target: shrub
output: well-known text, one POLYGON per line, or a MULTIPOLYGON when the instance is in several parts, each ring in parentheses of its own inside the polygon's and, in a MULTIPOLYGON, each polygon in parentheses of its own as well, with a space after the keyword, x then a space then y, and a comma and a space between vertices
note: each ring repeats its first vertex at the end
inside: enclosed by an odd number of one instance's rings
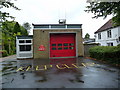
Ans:
POLYGON ((0 50, 0 54, 1 56, 0 57, 4 57, 9 55, 8 54, 6 50, 0 50))
POLYGON ((95 58, 101 60, 105 60, 112 63, 120 63, 120 47, 118 46, 96 46, 94 47, 93 47, 89 49, 90 57, 95 58))
POLYGON ((120 47, 120 44, 116 45, 119 47, 120 47))

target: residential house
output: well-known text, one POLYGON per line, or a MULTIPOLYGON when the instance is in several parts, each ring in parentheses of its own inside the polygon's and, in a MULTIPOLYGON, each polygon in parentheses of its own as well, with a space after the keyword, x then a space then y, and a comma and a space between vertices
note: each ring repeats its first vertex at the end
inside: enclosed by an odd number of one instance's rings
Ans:
POLYGON ((100 43, 101 46, 118 46, 116 45, 120 44, 120 26, 114 26, 112 22, 112 19, 111 19, 107 22, 95 32, 95 41, 99 43, 100 43))

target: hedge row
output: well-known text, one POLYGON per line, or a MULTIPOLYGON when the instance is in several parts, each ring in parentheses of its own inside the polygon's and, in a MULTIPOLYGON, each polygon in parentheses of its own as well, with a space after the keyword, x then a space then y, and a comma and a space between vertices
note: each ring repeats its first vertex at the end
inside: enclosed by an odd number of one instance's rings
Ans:
POLYGON ((100 60, 104 60, 112 63, 116 63, 120 64, 120 46, 96 46, 89 49, 89 51, 90 57, 95 58, 100 60))
POLYGON ((4 57, 9 55, 8 54, 6 50, 0 50, 0 57, 4 57))

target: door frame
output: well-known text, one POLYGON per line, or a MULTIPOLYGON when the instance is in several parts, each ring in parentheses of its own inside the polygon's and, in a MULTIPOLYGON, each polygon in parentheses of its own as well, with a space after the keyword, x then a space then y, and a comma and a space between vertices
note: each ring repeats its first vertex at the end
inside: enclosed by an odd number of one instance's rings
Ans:
MULTIPOLYGON (((78 57, 78 49, 77 36, 77 32, 49 32, 48 39, 49 37, 49 59, 50 59, 57 58, 71 58, 69 57, 53 57, 51 58, 50 55, 50 34, 55 33, 61 33, 59 34, 66 33, 74 33, 75 35, 76 40, 75 38, 76 48, 76 56, 75 57, 78 57)), ((74 56, 70 57, 73 58, 74 56)))

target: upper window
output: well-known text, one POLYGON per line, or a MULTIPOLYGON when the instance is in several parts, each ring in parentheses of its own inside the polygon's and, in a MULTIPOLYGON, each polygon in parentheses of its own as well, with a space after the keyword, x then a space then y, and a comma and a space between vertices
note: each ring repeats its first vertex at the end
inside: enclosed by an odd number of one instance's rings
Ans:
POLYGON ((107 33, 107 37, 110 38, 112 37, 111 30, 108 30, 107 33))
POLYGON ((52 46, 56 46, 56 44, 52 44, 52 46))
POLYGON ((68 46, 68 43, 64 43, 64 46, 68 46))
POLYGON ((23 40, 19 40, 19 43, 25 43, 25 41, 23 40))
POLYGON ((101 33, 98 33, 98 39, 101 39, 101 33))
POLYGON ((62 46, 62 44, 58 44, 58 46, 62 46))
POLYGON ((26 43, 31 43, 31 40, 26 40, 26 43))
POLYGON ((19 43, 31 43, 31 40, 19 40, 19 43))
POLYGON ((74 46, 74 43, 70 43, 69 46, 74 46))

